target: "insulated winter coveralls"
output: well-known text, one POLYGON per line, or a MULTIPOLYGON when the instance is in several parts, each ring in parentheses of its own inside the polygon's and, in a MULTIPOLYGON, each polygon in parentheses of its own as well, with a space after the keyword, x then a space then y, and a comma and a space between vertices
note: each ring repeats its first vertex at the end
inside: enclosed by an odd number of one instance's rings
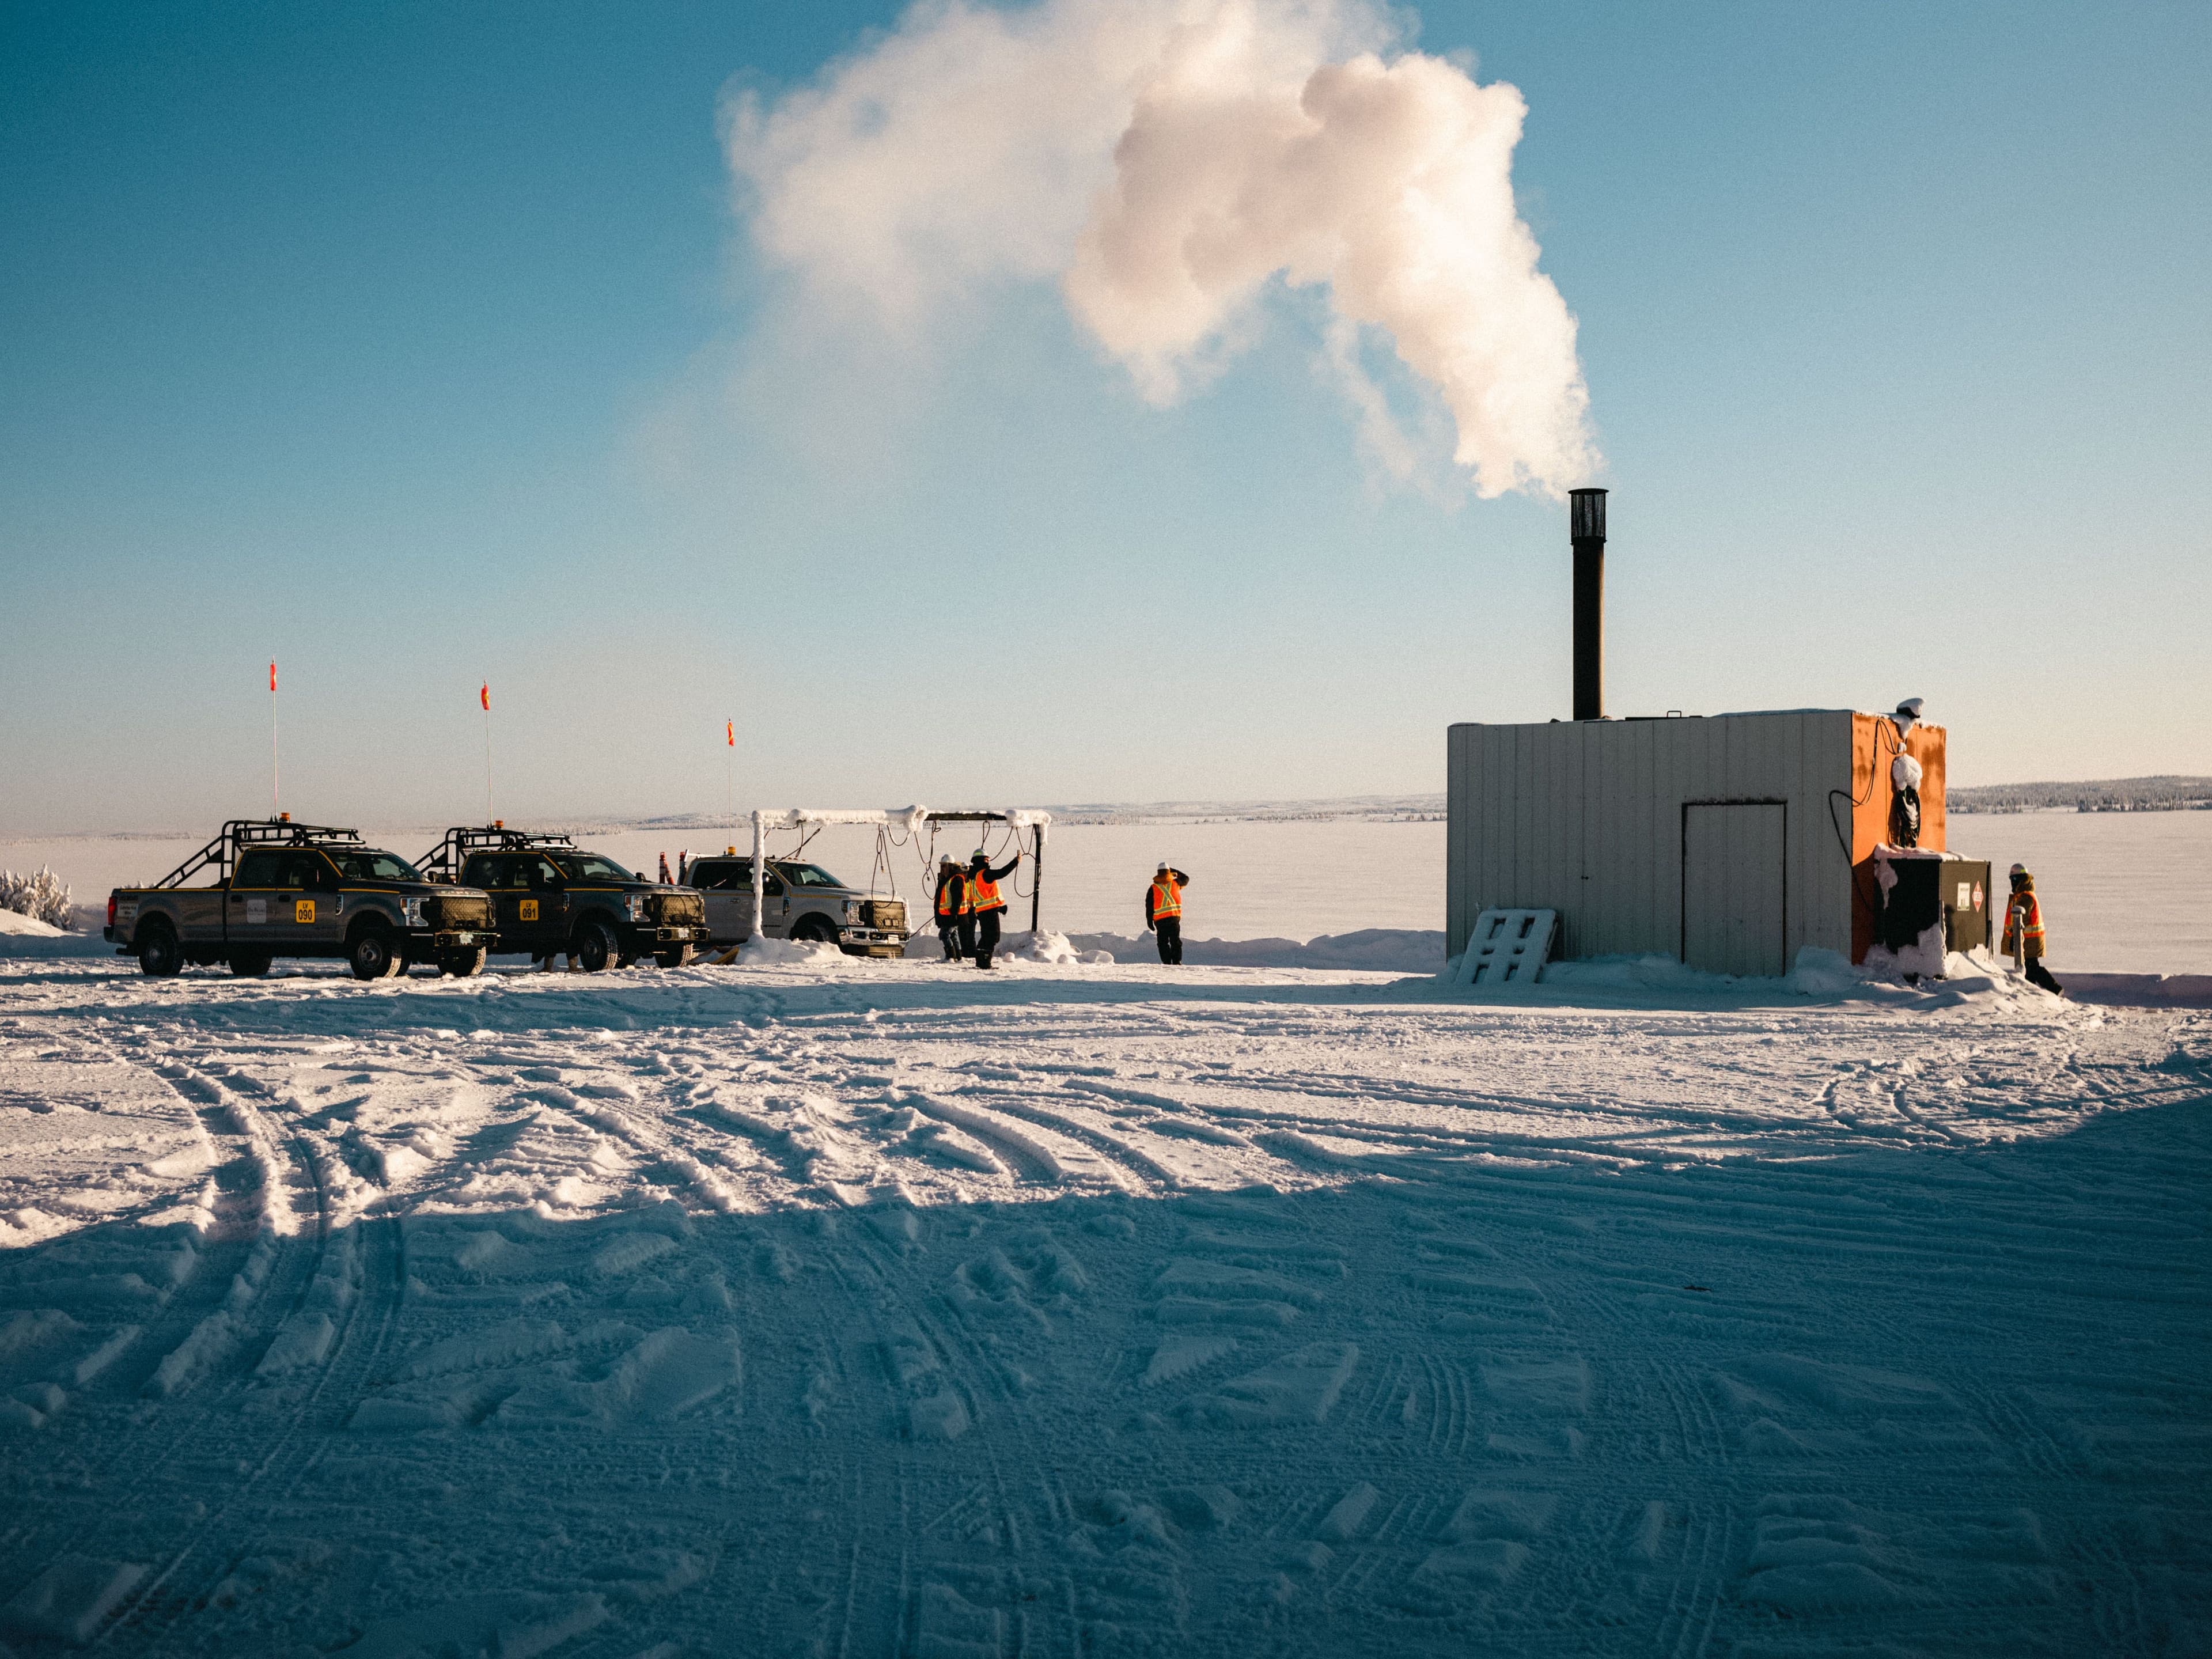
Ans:
POLYGON ((1006 866, 993 869, 984 859, 977 858, 969 872, 968 884, 975 927, 975 951, 978 968, 988 969, 992 965, 992 956, 1000 937, 1002 919, 1007 908, 1006 901, 1000 896, 997 883, 1018 869, 1019 854, 1006 866))
POLYGON ((2008 906, 2001 950, 2009 955, 2014 949, 2016 927, 2027 980, 2054 994, 2063 994, 2063 988, 2049 973, 2042 960, 2045 953, 2046 932, 2032 875, 2024 872, 2014 878, 2012 892, 2008 906))
POLYGON ((1174 966, 1182 962, 1182 944, 1181 932, 1181 892, 1190 882, 1186 873, 1171 868, 1155 877, 1146 893, 1146 927, 1155 933, 1162 963, 1174 966))
POLYGON ((947 961, 968 955, 972 946, 972 921, 966 873, 956 866, 947 866, 940 873, 935 892, 936 922, 947 961))

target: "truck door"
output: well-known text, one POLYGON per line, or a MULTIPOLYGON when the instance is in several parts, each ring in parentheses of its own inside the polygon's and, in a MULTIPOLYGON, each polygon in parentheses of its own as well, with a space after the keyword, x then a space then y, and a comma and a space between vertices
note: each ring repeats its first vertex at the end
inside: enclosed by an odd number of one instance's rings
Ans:
POLYGON ((274 848, 248 851, 240 860, 224 902, 224 944, 234 949, 276 951, 281 947, 284 929, 292 925, 284 881, 287 854, 274 848))
POLYGON ((711 941, 723 945, 741 942, 750 936, 751 862, 748 860, 715 860, 697 871, 693 881, 701 890, 711 941))
POLYGON ((300 851, 287 855, 285 890, 289 911, 283 950, 300 954, 335 954, 343 949, 352 902, 342 892, 339 872, 326 854, 318 851, 300 851))

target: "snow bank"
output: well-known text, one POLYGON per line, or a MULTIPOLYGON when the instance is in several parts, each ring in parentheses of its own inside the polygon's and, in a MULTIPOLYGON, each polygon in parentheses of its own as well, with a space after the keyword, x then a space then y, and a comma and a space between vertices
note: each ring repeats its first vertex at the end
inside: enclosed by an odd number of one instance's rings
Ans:
POLYGON ((786 966, 826 965, 843 960, 843 952, 836 945, 825 943, 774 939, 764 936, 748 940, 739 947, 737 961, 738 966, 786 966))
MULTIPOLYGON (((1441 930, 1367 929, 1339 935, 1322 935, 1303 943, 1287 938, 1184 939, 1185 965, 1377 971, 1434 975, 1444 967, 1444 935, 1441 930)), ((1116 962, 1158 963, 1158 947, 1154 936, 1103 933, 1070 935, 1070 942, 1079 951, 1104 951, 1116 962)))
POLYGON ((46 957, 106 954, 112 949, 99 935, 74 933, 42 920, 8 908, 0 908, 0 957, 46 957))
POLYGON ((1838 951, 1809 946, 1801 949, 1790 973, 1777 978, 1717 975, 1692 969, 1670 955, 1612 956, 1547 963, 1538 985, 1489 991, 1450 988, 1477 1000, 1530 1000, 1550 994, 1589 993, 1631 997, 1644 1006, 1661 1007, 1684 998, 1701 1000, 1766 993, 1790 994, 1813 1000, 1895 1001, 1922 1007, 1955 1006, 1972 998, 1996 1009, 2014 1006, 2046 1006, 2051 998, 1979 956, 1941 955, 1942 975, 1925 974, 1917 984, 1907 982, 1896 959, 1887 952, 1871 952, 1865 965, 1854 965, 1838 951))

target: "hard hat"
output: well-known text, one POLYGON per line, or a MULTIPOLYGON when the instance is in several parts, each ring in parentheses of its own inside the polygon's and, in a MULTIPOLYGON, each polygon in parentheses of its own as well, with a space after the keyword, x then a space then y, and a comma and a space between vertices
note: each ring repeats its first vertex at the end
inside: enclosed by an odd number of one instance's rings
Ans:
POLYGON ((950 854, 940 855, 940 866, 949 866, 956 862, 950 854))
POLYGON ((1162 860, 1158 866, 1158 871, 1164 872, 1170 870, 1170 866, 1167 861, 1162 860))
POLYGON ((972 856, 972 861, 988 862, 988 854, 985 848, 980 847, 974 850, 972 856))
POLYGON ((2024 864, 2016 862, 2010 866, 2009 875, 2015 877, 2029 873, 2024 864))

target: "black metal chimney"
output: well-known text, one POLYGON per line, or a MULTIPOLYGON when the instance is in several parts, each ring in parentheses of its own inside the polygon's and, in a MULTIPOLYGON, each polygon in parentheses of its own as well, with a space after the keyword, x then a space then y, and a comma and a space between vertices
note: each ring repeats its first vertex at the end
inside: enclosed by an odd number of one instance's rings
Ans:
POLYGON ((1607 489, 1589 488, 1571 490, 1571 532, 1573 553, 1573 717, 1577 721, 1603 719, 1603 577, 1607 527, 1607 489))

